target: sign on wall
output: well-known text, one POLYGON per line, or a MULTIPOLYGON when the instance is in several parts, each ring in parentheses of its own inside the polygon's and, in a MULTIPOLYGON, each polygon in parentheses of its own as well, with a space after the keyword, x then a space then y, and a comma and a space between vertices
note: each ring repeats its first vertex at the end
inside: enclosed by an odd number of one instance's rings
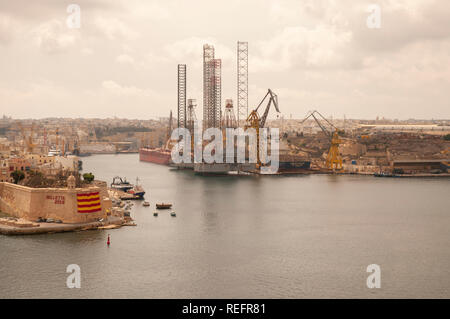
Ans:
POLYGON ((48 195, 47 194, 46 199, 50 200, 54 200, 54 203, 57 204, 65 204, 65 196, 57 195, 48 195))

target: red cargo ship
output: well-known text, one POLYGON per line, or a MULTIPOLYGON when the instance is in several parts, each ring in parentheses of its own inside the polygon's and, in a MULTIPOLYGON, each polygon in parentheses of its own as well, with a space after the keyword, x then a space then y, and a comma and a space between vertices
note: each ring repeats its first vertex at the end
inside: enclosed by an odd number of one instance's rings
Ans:
POLYGON ((155 163, 159 164, 168 165, 170 161, 171 157, 171 151, 162 149, 163 148, 140 148, 139 153, 140 162, 141 161, 155 163))

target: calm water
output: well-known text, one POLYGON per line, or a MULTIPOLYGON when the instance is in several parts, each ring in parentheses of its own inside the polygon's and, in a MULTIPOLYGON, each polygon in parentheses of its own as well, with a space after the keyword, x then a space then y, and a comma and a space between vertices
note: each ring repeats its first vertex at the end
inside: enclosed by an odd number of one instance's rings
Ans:
POLYGON ((450 179, 395 179, 354 176, 239 177, 200 177, 189 171, 175 171, 163 166, 139 162, 136 154, 126 155, 102 155, 83 158, 85 171, 92 171, 97 178, 110 182, 115 175, 126 176, 131 182, 138 176, 147 192, 151 207, 143 207, 137 202, 131 214, 139 226, 114 230, 13 237, 0 236, 0 298, 10 297, 153 298, 233 298, 392 297, 427 297, 450 298, 450 179), (366 284, 366 266, 374 263, 381 266, 381 289, 367 289, 366 284), (67 289, 66 284, 66 266, 74 263, 81 267, 81 289, 67 289), (161 201, 172 202, 177 213, 175 219, 165 212, 153 217, 154 204, 161 201), (108 232, 113 240, 110 247, 105 246, 108 232))

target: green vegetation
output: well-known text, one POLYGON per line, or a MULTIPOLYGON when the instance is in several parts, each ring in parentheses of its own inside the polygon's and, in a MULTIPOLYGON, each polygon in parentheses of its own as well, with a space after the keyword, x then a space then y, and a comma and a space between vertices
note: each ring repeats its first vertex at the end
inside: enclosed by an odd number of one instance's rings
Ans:
POLYGON ((49 187, 52 185, 52 181, 51 181, 44 177, 42 173, 37 171, 31 170, 28 175, 29 175, 25 183, 25 186, 32 187, 49 187))
POLYGON ((450 141, 450 134, 447 134, 444 136, 444 140, 449 141, 450 141))
POLYGON ((94 180, 95 176, 91 173, 84 173, 83 176, 84 181, 89 182, 87 183, 91 183, 94 180))
POLYGON ((67 180, 69 176, 73 174, 75 178, 76 187, 82 187, 81 177, 79 173, 76 173, 68 171, 62 171, 58 173, 54 176, 46 176, 40 172, 31 170, 30 171, 27 178, 24 183, 25 186, 36 188, 42 188, 51 187, 56 188, 63 187, 67 187, 67 180))
POLYGON ((11 177, 13 178, 15 184, 17 184, 26 177, 23 171, 19 170, 16 170, 11 173, 11 177))

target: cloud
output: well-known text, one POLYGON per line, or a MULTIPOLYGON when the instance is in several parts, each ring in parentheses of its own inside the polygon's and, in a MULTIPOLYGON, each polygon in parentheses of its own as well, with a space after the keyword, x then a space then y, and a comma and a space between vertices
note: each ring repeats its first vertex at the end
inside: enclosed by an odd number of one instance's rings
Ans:
POLYGON ((121 96, 143 96, 148 97, 157 95, 152 91, 148 89, 144 89, 138 88, 134 86, 123 86, 114 81, 110 80, 107 80, 102 82, 102 88, 109 93, 114 95, 121 96))
POLYGON ((142 17, 146 19, 157 20, 168 20, 171 16, 170 9, 167 7, 171 4, 166 3, 162 6, 159 2, 141 1, 133 1, 127 0, 127 4, 130 9, 130 13, 136 17, 142 17), (130 6, 130 2, 133 4, 130 6))
POLYGON ((284 5, 281 2, 277 1, 271 3, 269 9, 269 18, 271 22, 276 23, 282 23, 287 20, 290 19, 294 19, 298 16, 298 12, 297 10, 293 10, 289 7, 284 5))
MULTIPOLYGON (((431 0, 423 1, 397 1, 385 0, 380 2, 381 14, 381 28, 377 29, 370 29, 366 27, 365 21, 357 20, 358 15, 354 14, 351 23, 351 27, 354 34, 354 40, 353 44, 356 49, 375 53, 380 52, 393 52, 411 44, 423 41, 437 41, 450 38, 450 2, 439 2, 431 0)), ((364 18, 369 14, 365 13, 364 18)))
POLYGON ((138 37, 139 33, 117 18, 108 17, 110 18, 100 17, 96 17, 94 24, 97 29, 110 40, 130 39, 134 39, 138 37))
POLYGON ((187 63, 194 66, 198 67, 202 65, 203 61, 203 45, 208 44, 213 45, 215 50, 215 57, 223 60, 221 61, 228 61, 234 59, 236 54, 233 50, 226 46, 222 44, 214 38, 210 37, 206 38, 196 37, 189 37, 175 42, 165 46, 164 50, 171 59, 180 63, 187 63))
POLYGON ((116 57, 116 62, 123 64, 134 64, 134 59, 130 56, 126 54, 122 54, 116 57))
POLYGON ((262 41, 257 44, 257 56, 252 59, 252 72, 267 71, 284 71, 293 68, 334 68, 344 63, 345 57, 341 54, 352 40, 352 36, 351 32, 338 30, 335 28, 324 25, 320 25, 315 28, 311 29, 299 26, 297 27, 286 27, 279 33, 266 41, 262 41))
POLYGON ((79 31, 76 29, 70 29, 66 26, 65 21, 54 19, 41 24, 35 28, 31 30, 31 34, 34 40, 38 47, 47 53, 51 54, 63 52, 74 46, 76 44, 80 37, 79 31))
POLYGON ((1 14, 0 15, 0 44, 9 44, 13 39, 18 27, 17 23, 14 19, 7 15, 1 14))
POLYGON ((118 0, 113 2, 105 0, 77 0, 81 8, 81 29, 68 29, 65 22, 68 15, 66 5, 53 0, 32 1, 16 0, 0 2, 0 48, 2 52, 0 85, 1 99, 14 112, 25 114, 35 108, 48 115, 55 113, 64 115, 61 104, 85 116, 93 113, 110 115, 112 109, 117 114, 127 115, 133 110, 136 114, 165 115, 176 105, 176 68, 178 63, 186 63, 188 68, 188 96, 196 98, 200 109, 202 104, 202 48, 205 43, 214 45, 216 57, 222 59, 222 97, 236 99, 236 40, 249 41, 249 101, 258 103, 269 87, 278 93, 282 112, 303 115, 312 105, 325 113, 345 114, 363 117, 386 116, 449 117, 450 45, 450 0, 379 0, 366 2, 355 0, 258 0, 218 2, 205 0, 189 2, 179 0, 161 1, 118 0), (367 7, 372 2, 381 6, 381 29, 367 29, 367 7), (70 54, 49 55, 74 51, 70 54))
MULTIPOLYGON (((111 80, 101 82, 101 89, 94 89, 90 88, 86 90, 66 87, 58 83, 47 81, 32 82, 20 88, 0 86, 0 100, 5 102, 8 112, 14 111, 13 117, 32 118, 40 118, 45 116, 66 117, 107 117, 116 116, 132 118, 141 118, 146 115, 145 111, 149 109, 149 105, 158 114, 166 114, 167 109, 165 106, 167 102, 163 97, 149 89, 145 89, 134 86, 126 86, 111 80)), ((151 111, 147 117, 152 115, 151 111)))
POLYGON ((84 48, 81 50, 81 54, 84 56, 87 56, 92 55, 94 51, 90 48, 84 48))

